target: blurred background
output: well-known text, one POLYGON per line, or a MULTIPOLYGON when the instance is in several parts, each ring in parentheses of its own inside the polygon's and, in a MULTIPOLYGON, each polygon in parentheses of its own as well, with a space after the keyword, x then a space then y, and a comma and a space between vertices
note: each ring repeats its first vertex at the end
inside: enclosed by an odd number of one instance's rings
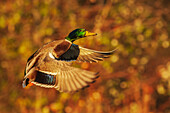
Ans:
POLYGON ((170 0, 31 0, 1 0, 0 3, 0 73, 0 113, 84 113, 158 113, 170 113, 170 29, 170 0), (56 39, 62 39, 76 28, 84 28, 89 31, 96 32, 98 35, 94 37, 90 37, 78 40, 75 43, 88 48, 98 50, 110 50, 118 48, 114 55, 102 62, 90 64, 86 63, 76 64, 78 67, 95 72, 100 72, 100 77, 90 87, 75 93, 60 93, 54 89, 47 89, 34 86, 27 89, 23 89, 21 84, 24 76, 24 71, 27 59, 39 48, 46 43, 56 39))

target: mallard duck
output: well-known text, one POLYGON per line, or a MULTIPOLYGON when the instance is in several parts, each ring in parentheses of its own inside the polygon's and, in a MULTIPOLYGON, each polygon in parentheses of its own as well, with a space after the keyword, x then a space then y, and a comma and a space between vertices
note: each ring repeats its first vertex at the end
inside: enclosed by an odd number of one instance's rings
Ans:
POLYGON ((78 68, 73 67, 71 66, 72 62, 97 62, 103 60, 103 58, 107 58, 108 57, 115 52, 113 51, 115 50, 106 52, 98 51, 93 50, 81 47, 73 43, 75 40, 89 36, 93 36, 97 35, 96 33, 92 33, 87 31, 84 29, 75 29, 64 39, 60 40, 56 40, 48 43, 43 46, 38 50, 31 56, 28 58, 24 75, 25 75, 24 78, 22 86, 25 88, 26 86, 30 86, 35 85, 47 88, 54 88, 60 91, 61 92, 73 92, 88 86, 90 82, 91 83, 94 82, 98 76, 99 75, 94 72, 89 71, 78 68))

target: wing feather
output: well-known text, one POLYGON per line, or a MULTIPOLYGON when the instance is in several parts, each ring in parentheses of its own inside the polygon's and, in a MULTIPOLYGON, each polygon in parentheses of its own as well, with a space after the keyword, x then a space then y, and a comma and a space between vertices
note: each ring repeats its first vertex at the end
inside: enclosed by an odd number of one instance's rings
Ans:
POLYGON ((67 89, 66 86, 67 88, 66 83, 67 85, 66 81, 67 77, 63 71, 63 77, 62 75, 63 83, 63 92, 66 92, 67 90, 67 89))
POLYGON ((72 79, 76 86, 76 90, 80 89, 81 87, 80 83, 78 81, 76 75, 75 77, 75 73, 72 73, 72 79))
POLYGON ((61 89, 60 89, 62 93, 64 90, 64 82, 63 77, 64 79, 64 74, 62 72, 60 78, 61 76, 61 89))
POLYGON ((83 87, 83 83, 82 85, 80 78, 78 77, 82 75, 80 75, 75 72, 74 71, 74 75, 77 83, 79 87, 77 88, 80 89, 83 87))
POLYGON ((79 47, 80 51, 80 53, 76 61, 83 62, 91 62, 89 63, 94 62, 102 61, 104 59, 102 58, 107 58, 114 53, 115 50, 105 52, 92 50, 90 49, 85 48, 81 47, 79 47))
POLYGON ((86 76, 79 76, 81 79, 85 81, 90 83, 90 82, 94 81, 86 76))
MULTIPOLYGON (((96 76, 94 72, 93 72, 82 70, 78 68, 69 67, 71 68, 66 70, 61 71, 61 74, 57 76, 58 78, 57 77, 58 83, 58 87, 60 88, 56 89, 62 92, 71 92, 76 91, 85 87, 89 85, 88 84, 92 82, 96 79, 97 75, 96 76)), ((69 68, 68 66, 67 68, 69 68)))
POLYGON ((58 79, 57 90, 59 90, 60 92, 61 88, 61 76, 58 75, 57 78, 58 79))
POLYGON ((65 78, 66 88, 66 92, 70 92, 72 90, 70 84, 69 77, 68 79, 69 74, 68 77, 65 73, 65 78))
POLYGON ((74 91, 75 90, 75 86, 73 82, 70 74, 67 75, 67 76, 69 80, 68 79, 69 85, 71 90, 68 92, 74 91))
MULTIPOLYGON (((36 82, 36 83, 33 84, 43 87, 49 88, 53 88, 53 87, 62 92, 71 92, 76 91, 85 87, 89 85, 88 84, 94 81, 97 77, 97 75, 93 72, 88 71, 77 68, 72 67, 68 66, 59 66, 61 67, 57 69, 59 70, 53 70, 53 73, 49 72, 51 71, 48 72, 48 70, 43 71, 39 69, 38 71, 39 71, 46 74, 51 75, 53 75, 54 76, 56 80, 54 85, 53 86, 49 86, 49 85, 44 83, 44 84, 36 82)), ((56 64, 55 63, 51 63, 52 66, 56 64)))
POLYGON ((86 80, 81 78, 81 76, 84 76, 82 75, 77 74, 77 72, 74 73, 78 76, 76 76, 77 81, 81 84, 81 88, 86 86, 87 85, 86 80))

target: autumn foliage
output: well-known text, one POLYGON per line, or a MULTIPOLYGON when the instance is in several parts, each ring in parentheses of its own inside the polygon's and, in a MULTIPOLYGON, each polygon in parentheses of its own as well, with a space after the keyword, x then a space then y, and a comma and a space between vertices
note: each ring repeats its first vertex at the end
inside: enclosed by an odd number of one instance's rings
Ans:
POLYGON ((3 113, 83 113, 158 113, 156 112, 166 113, 170 112, 170 28, 170 4, 169 0, 31 0, 1 0, 0 3, 0 83, 0 112, 3 113), (75 93, 61 93, 53 89, 47 89, 34 86, 26 89, 22 89, 22 83, 26 62, 29 57, 33 53, 44 44, 53 40, 64 38, 67 34, 77 28, 84 28, 88 30, 97 33, 98 35, 94 37, 90 37, 78 40, 75 43, 87 48, 98 50, 111 50, 117 48, 117 49, 114 55, 104 61, 92 64, 87 63, 73 64, 77 67, 96 72, 99 72, 100 76, 90 87, 75 93))

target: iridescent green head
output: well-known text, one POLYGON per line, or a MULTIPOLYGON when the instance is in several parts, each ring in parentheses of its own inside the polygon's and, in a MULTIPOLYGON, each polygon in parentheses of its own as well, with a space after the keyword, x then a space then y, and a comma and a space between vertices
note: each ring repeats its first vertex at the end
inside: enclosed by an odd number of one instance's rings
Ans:
POLYGON ((68 40, 72 42, 73 42, 78 39, 89 36, 93 36, 98 35, 96 33, 92 33, 85 30, 86 29, 78 28, 80 29, 76 29, 71 32, 66 38, 68 40))

